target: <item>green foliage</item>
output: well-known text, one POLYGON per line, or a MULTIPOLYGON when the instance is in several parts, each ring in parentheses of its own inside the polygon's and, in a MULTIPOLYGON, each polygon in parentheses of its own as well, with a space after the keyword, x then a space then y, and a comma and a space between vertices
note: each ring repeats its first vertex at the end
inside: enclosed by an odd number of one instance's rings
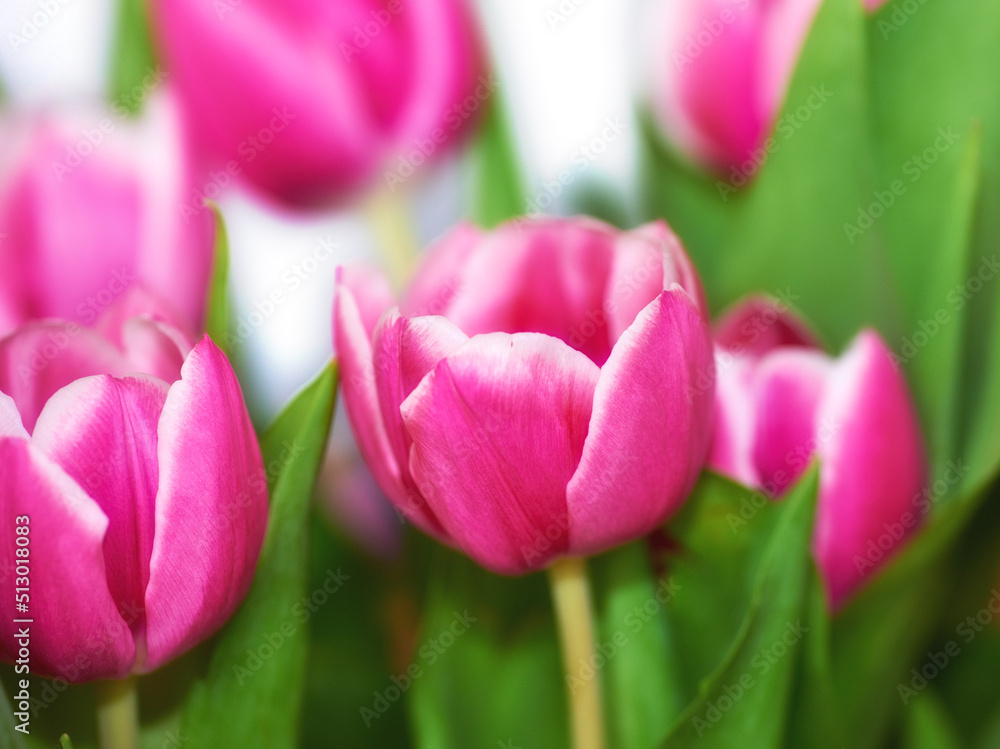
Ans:
POLYGON ((216 641, 206 677, 193 687, 182 715, 181 732, 189 737, 190 747, 234 746, 273 749, 296 746, 308 643, 308 630, 297 615, 296 607, 307 592, 307 519, 312 489, 323 457, 333 412, 336 389, 336 367, 332 365, 294 399, 261 440, 262 453, 270 474, 271 508, 268 529, 253 585, 242 606, 216 641))

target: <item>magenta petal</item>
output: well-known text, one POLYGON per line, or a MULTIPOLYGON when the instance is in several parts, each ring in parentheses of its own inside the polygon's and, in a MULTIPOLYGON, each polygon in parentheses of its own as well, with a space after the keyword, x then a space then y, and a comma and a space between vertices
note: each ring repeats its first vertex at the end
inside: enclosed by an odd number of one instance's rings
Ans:
POLYGON ((663 220, 644 225, 632 231, 621 234, 617 240, 615 254, 606 292, 604 307, 608 317, 608 334, 612 346, 631 324, 642 309, 665 289, 676 283, 682 287, 706 315, 708 308, 701 282, 680 241, 663 220))
POLYGON ((566 486, 578 463, 586 436, 599 369, 587 357, 551 337, 534 333, 509 334, 493 333, 475 337, 440 363, 401 405, 402 418, 413 439, 410 466, 415 481, 446 530, 466 553, 485 567, 502 574, 516 574, 543 567, 547 561, 567 550, 566 486))
POLYGON ((344 284, 338 284, 335 291, 334 306, 334 340, 340 374, 340 386, 345 409, 361 454, 383 492, 398 506, 408 506, 410 499, 402 482, 400 468, 389 440, 381 413, 375 379, 371 335, 367 333, 352 289, 344 284))
POLYGON ((666 226, 663 222, 622 234, 617 240, 611 269, 607 284, 603 308, 607 315, 608 337, 612 346, 632 323, 643 308, 657 297, 665 288, 665 267, 670 261, 666 254, 666 237, 658 231, 666 226))
POLYGON ((656 98, 657 110, 665 127, 675 141, 691 155, 717 168, 740 164, 760 142, 772 114, 765 108, 760 90, 763 63, 760 58, 765 12, 760 3, 752 3, 737 11, 721 0, 698 0, 673 6, 680 9, 680 18, 675 19, 671 29, 672 37, 663 47, 663 54, 659 62, 660 90, 656 98), (687 49, 691 39, 712 22, 721 23, 718 19, 722 13, 730 13, 733 20, 718 41, 701 48, 697 55, 689 56, 687 49))
POLYGON ((486 236, 463 268, 461 285, 447 313, 449 319, 470 336, 490 332, 540 332, 565 341, 600 364, 607 358, 610 347, 603 309, 617 232, 607 225, 591 219, 541 219, 505 224, 486 236))
POLYGON ((829 436, 820 441, 820 496, 814 550, 828 587, 828 597, 834 609, 842 605, 872 569, 902 547, 905 538, 921 519, 921 491, 927 474, 919 426, 904 378, 894 367, 890 353, 882 340, 873 332, 863 332, 837 362, 831 374, 829 389, 820 409, 819 423, 828 424, 829 436), (880 544, 884 535, 894 541, 890 552, 877 546, 880 556, 871 554, 870 544, 880 544))
POLYGON ((782 349, 767 357, 758 368, 756 387, 756 417, 753 457, 763 488, 773 496, 779 495, 806 469, 812 456, 820 445, 825 432, 818 418, 817 411, 826 389, 831 368, 830 358, 821 352, 802 349, 782 349))
POLYGON ((419 265, 400 305, 401 313, 408 317, 435 315, 446 315, 462 284, 462 274, 469 257, 483 238, 482 232, 472 224, 461 223, 432 245, 422 256, 419 265))
POLYGON ((596 553, 650 531, 681 505, 701 470, 708 446, 714 388, 699 385, 713 370, 713 352, 706 325, 698 308, 683 290, 675 286, 650 303, 622 335, 601 371, 595 394, 593 414, 580 464, 567 489, 570 520, 570 552, 582 554, 596 553))
POLYGON ((710 468, 750 487, 758 487, 761 483, 759 471, 753 459, 756 424, 756 405, 754 387, 757 362, 747 357, 735 355, 716 347, 715 409, 713 433, 708 463, 710 468))
POLYGON ((73 323, 49 322, 36 322, 23 326, 9 336, 0 340, 0 390, 10 396, 17 405, 25 428, 32 431, 45 403, 56 391, 80 378, 100 374, 123 376, 132 369, 120 352, 93 330, 81 327, 73 323))
POLYGON ((4 393, 0 391, 0 438, 7 437, 19 437, 26 438, 29 436, 22 423, 21 418, 13 399, 4 393))
POLYGON ((168 383, 178 380, 185 359, 192 347, 183 334, 165 324, 151 319, 134 318, 125 322, 121 331, 123 351, 133 371, 151 375, 168 383))
POLYGON ((148 657, 141 670, 151 671, 215 632, 234 611, 249 589, 267 525, 268 505, 267 483, 258 444, 245 406, 240 386, 225 355, 206 336, 193 350, 183 366, 182 379, 170 388, 158 427, 159 482, 155 513, 155 531, 146 596, 148 657))
POLYGON ((350 290, 360 315, 365 337, 370 341, 380 317, 384 312, 395 304, 390 286, 386 278, 376 266, 361 261, 350 265, 338 267, 336 271, 336 285, 350 290))
MULTIPOLYGON (((117 610, 106 579, 103 540, 109 522, 95 502, 61 470, 24 439, 0 438, 0 514, 5 520, 0 529, 0 568, 13 572, 17 517, 29 517, 31 584, 28 616, 34 621, 30 624, 30 664, 33 672, 76 682, 99 678, 121 678, 129 673, 136 655, 131 632, 117 610)), ((0 618, 0 644, 8 661, 19 651, 15 636, 20 626, 11 615, 0 618)), ((12 577, 7 585, 13 607, 14 586, 12 577)))
POLYGON ((406 494, 406 503, 398 506, 406 516, 428 533, 444 541, 447 536, 433 512, 421 496, 408 469, 411 439, 404 426, 399 406, 426 375, 443 359, 470 339, 443 317, 402 318, 394 308, 383 317, 375 332, 374 349, 375 375, 381 413, 389 441, 399 468, 401 482, 406 494))
POLYGON ((121 349, 125 350, 128 346, 126 331, 128 324, 137 318, 152 322, 160 323, 164 333, 173 340, 184 359, 194 345, 196 334, 189 321, 174 307, 139 284, 131 287, 107 309, 99 316, 94 326, 102 335, 121 349))
POLYGON ((154 506, 158 479, 157 456, 157 426, 166 396, 166 383, 152 378, 126 378, 119 380, 106 375, 81 379, 57 392, 47 403, 38 420, 31 443, 62 469, 97 502, 109 522, 104 547, 108 586, 122 616, 136 636, 137 648, 141 651, 145 620, 144 603, 154 531, 154 506))
POLYGON ((807 324, 793 313, 781 300, 764 296, 754 296, 745 299, 724 313, 715 328, 714 336, 717 343, 724 348, 741 355, 762 356, 779 347, 794 347, 819 348, 819 341, 807 324))

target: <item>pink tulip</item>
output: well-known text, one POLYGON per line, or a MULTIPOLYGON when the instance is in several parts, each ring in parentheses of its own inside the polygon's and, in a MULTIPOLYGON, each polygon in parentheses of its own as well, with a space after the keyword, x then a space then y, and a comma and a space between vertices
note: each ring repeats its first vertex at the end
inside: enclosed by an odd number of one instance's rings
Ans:
MULTIPOLYGON (((225 356, 207 337, 192 348, 187 335, 164 319, 159 302, 136 292, 104 314, 97 329, 54 320, 30 323, 0 340, 0 513, 6 520, 0 532, 0 564, 11 582, 15 570, 17 525, 28 527, 28 599, 26 616, 30 618, 30 670, 76 682, 152 671, 214 633, 233 612, 249 587, 263 539, 268 511, 266 482, 260 453, 238 383, 225 356), (150 363, 155 374, 130 374, 150 363)), ((17 625, 9 615, 0 622, 0 655, 9 662, 18 658, 17 625)))
POLYGON ((400 180, 451 143, 467 126, 494 86, 484 75, 479 41, 466 0, 243 0, 237 3, 214 3, 201 0, 153 0, 154 26, 167 67, 183 92, 201 149, 212 170, 211 180, 219 189, 239 174, 270 195, 295 205, 323 203, 361 185, 385 166, 390 188, 397 157, 406 160, 409 166, 395 175, 400 180))
POLYGON ((843 605, 873 571, 897 551, 920 522, 925 504, 920 499, 926 471, 921 432, 908 389, 883 340, 873 331, 863 331, 839 358, 833 359, 817 347, 811 333, 778 302, 755 299, 738 307, 724 319, 717 332, 716 425, 709 466, 777 498, 805 469, 814 455, 820 458, 818 513, 812 550, 826 582, 828 602, 834 610, 843 605))
POLYGON ((648 533, 682 504, 703 466, 711 420, 712 389, 694 387, 713 367, 699 279, 678 240, 662 222, 624 233, 590 219, 540 219, 505 225, 489 233, 461 225, 431 249, 397 308, 382 276, 368 267, 341 268, 335 297, 334 330, 347 412, 359 446, 380 487, 402 512, 427 533, 464 551, 482 566, 506 575, 541 569, 560 556, 593 554, 648 533))
POLYGON ((0 336, 29 320, 56 317, 89 325, 131 286, 140 283, 169 301, 195 325, 202 319, 212 261, 214 229, 207 210, 185 221, 179 209, 194 183, 175 104, 169 94, 154 95, 142 120, 133 124, 111 111, 80 112, 73 116, 45 114, 0 120, 0 133, 9 162, 0 164, 0 336))
MULTIPOLYGON (((773 130, 798 58, 821 0, 680 0, 675 3, 664 3, 662 17, 655 20, 655 49, 652 104, 656 117, 667 136, 684 154, 711 169, 731 175, 735 187, 741 185, 758 170, 768 153, 766 143, 773 130)), ((875 10, 884 0, 863 0, 868 10, 875 10)), ((810 103, 822 104, 821 97, 810 103)))

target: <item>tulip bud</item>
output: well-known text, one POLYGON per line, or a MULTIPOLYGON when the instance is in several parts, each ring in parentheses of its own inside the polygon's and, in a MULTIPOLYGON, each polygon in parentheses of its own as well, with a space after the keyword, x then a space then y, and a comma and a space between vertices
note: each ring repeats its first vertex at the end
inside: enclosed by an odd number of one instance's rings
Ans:
POLYGON ((8 115, 0 124, 7 159, 0 167, 0 337, 29 320, 55 317, 90 326, 133 286, 143 285, 168 301, 187 319, 198 326, 202 320, 212 260, 214 231, 210 212, 199 208, 186 215, 183 211, 195 181, 174 100, 168 91, 152 95, 141 121, 126 121, 119 112, 98 110, 71 114, 8 115))
POLYGON ((699 474, 706 454, 712 402, 712 359, 699 278, 680 244, 662 221, 627 233, 588 219, 539 219, 507 224, 487 234, 466 225, 456 229, 430 250, 397 308, 382 277, 368 269, 350 267, 339 270, 335 302, 335 345, 340 361, 345 406, 359 446, 380 487, 403 514, 429 534, 464 551, 483 566, 506 575, 544 568, 560 556, 594 554, 648 533, 680 507, 699 474))
MULTIPOLYGON (((28 324, 0 340, 0 514, 7 524, 1 529, 0 567, 18 570, 28 594, 17 618, 30 619, 30 671, 74 683, 152 671, 214 633, 235 609, 248 590, 262 543, 268 514, 267 485, 260 453, 237 380, 225 356, 207 337, 192 348, 184 332, 168 321, 159 302, 133 294, 127 303, 132 310, 145 306, 143 315, 126 318, 117 306, 104 315, 97 329, 53 320, 28 324), (143 362, 154 362, 160 374, 133 374, 143 362)), ((8 617, 0 623, 0 655, 15 662, 19 624, 8 617)))
MULTIPOLYGON (((654 20, 654 46, 651 104, 664 135, 685 155, 728 178, 733 187, 743 186, 755 175, 774 146, 769 141, 805 38, 808 34, 821 0, 680 0, 662 3, 662 14, 654 20)), ((884 0, 863 0, 868 10, 875 10, 884 0)))
POLYGON ((721 321, 716 339, 717 377, 716 423, 709 460, 710 467, 773 496, 780 496, 817 456, 820 464, 818 512, 812 549, 826 584, 827 599, 833 609, 841 607, 874 571, 896 553, 919 523, 926 509, 921 492, 927 475, 920 428, 905 380, 893 365, 892 354, 875 331, 863 331, 839 358, 832 358, 819 349, 812 334, 781 302, 755 299, 741 305, 721 321))
POLYGON ((341 0, 247 0, 209 3, 202 0, 153 0, 154 29, 169 73, 183 93, 201 152, 211 172, 227 181, 238 174, 271 196, 294 205, 322 204, 363 184, 384 166, 389 187, 394 188, 463 133, 495 86, 483 74, 479 41, 465 0, 341 0))

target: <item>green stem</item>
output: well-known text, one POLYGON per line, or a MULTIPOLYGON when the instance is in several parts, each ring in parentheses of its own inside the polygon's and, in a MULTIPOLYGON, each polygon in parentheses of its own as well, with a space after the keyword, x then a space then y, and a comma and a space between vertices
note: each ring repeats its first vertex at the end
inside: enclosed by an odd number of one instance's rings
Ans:
POLYGON ((139 722, 138 717, 138 700, 135 676, 119 680, 104 681, 96 683, 97 701, 97 714, 101 749, 138 749, 139 722))
POLYGON ((566 678, 572 736, 574 749, 604 749, 604 733, 599 678, 593 666, 594 644, 594 633, 590 586, 585 560, 573 557, 558 560, 549 569, 549 579, 560 635, 566 678))

